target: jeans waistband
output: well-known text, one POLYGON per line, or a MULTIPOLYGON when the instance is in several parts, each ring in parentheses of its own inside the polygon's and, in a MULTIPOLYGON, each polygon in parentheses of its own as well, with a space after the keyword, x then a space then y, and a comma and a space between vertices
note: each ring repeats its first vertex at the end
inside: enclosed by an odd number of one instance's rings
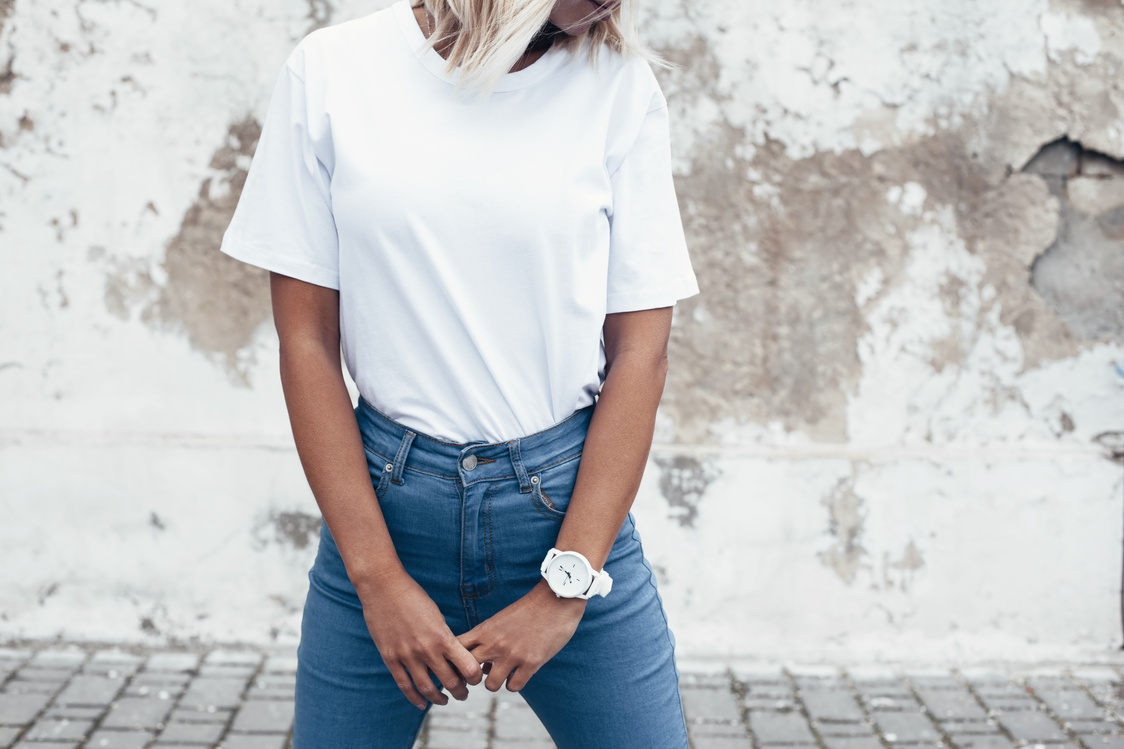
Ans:
POLYGON ((450 443, 410 429, 387 416, 360 397, 355 413, 364 444, 369 450, 388 461, 385 469, 392 472, 391 481, 403 484, 403 471, 408 468, 443 477, 459 479, 466 486, 477 482, 516 478, 523 491, 531 491, 539 471, 580 455, 594 408, 590 406, 577 411, 569 417, 547 429, 521 438, 499 443, 450 443))

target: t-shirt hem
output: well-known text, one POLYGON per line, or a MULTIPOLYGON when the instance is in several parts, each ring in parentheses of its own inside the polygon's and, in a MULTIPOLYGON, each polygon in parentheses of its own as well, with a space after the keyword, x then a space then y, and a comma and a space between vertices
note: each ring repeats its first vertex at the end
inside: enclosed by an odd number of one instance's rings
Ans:
POLYGON ((335 290, 339 290, 339 278, 337 272, 289 258, 280 258, 257 247, 225 234, 220 248, 221 252, 235 259, 263 269, 323 287, 335 290))
POLYGON ((673 286, 663 287, 610 295, 607 301, 606 313, 610 314, 674 306, 675 302, 697 295, 699 291, 697 283, 692 282, 673 286))

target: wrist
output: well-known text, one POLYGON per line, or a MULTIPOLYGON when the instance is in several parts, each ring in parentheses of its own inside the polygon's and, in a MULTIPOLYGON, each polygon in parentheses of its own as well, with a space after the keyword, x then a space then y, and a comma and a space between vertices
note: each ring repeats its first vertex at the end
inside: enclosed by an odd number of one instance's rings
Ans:
POLYGON ((541 608, 550 608, 560 613, 570 613, 579 617, 583 616, 588 600, 579 598, 564 598, 556 595, 545 579, 541 579, 527 596, 541 608))
POLYGON ((383 597, 415 582, 396 558, 392 563, 384 564, 352 573, 349 570, 349 577, 361 600, 365 600, 369 597, 383 597))

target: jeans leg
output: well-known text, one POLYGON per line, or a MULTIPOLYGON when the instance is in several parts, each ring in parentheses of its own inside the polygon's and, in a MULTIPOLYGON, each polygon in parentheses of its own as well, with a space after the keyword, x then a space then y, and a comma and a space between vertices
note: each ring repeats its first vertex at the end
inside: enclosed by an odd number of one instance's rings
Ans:
POLYGON ((532 677, 521 694, 538 715, 560 749, 686 749, 688 744, 674 655, 674 643, 655 584, 653 572, 644 557, 631 515, 615 544, 606 566, 615 583, 609 597, 591 599, 583 619, 570 642, 532 677))
POLYGON ((363 616, 362 606, 346 574, 342 560, 326 526, 322 526, 320 549, 309 576, 310 584, 303 615, 296 684, 293 749, 410 749, 426 714, 410 704, 401 693, 373 643, 363 616))

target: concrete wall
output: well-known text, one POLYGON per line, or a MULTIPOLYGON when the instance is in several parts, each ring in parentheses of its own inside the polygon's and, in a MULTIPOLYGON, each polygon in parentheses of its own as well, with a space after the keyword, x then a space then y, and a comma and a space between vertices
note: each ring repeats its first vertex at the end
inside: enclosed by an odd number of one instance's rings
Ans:
MULTIPOLYGON (((660 74, 671 104, 679 195, 703 293, 677 308, 670 380, 651 463, 635 509, 684 656, 764 658, 1109 658, 1121 641, 1119 599, 1124 493, 1121 465, 1108 458, 1124 431, 1124 7, 1122 0, 850 0, 846 2, 739 0, 646 0, 643 15, 648 40, 681 67, 660 74)), ((386 0, 112 0, 0 0, 0 622, 0 639, 56 636, 123 641, 295 641, 319 519, 287 433, 264 275, 218 255, 216 245, 237 200, 276 74, 291 45, 310 29, 382 8, 386 0)))

